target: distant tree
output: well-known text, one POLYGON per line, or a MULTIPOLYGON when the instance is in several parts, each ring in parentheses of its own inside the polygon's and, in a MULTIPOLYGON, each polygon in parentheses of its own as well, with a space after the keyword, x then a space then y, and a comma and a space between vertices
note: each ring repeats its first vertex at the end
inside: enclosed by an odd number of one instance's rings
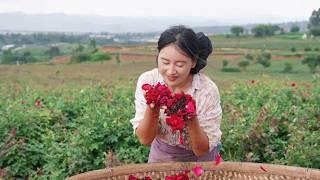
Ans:
POLYGON ((255 37, 261 37, 270 36, 274 35, 277 31, 280 31, 280 27, 276 25, 265 25, 261 24, 263 25, 258 25, 252 28, 252 30, 251 30, 255 37))
POLYGON ((103 52, 99 52, 99 51, 93 54, 91 54, 91 56, 90 60, 93 61, 102 61, 100 62, 104 61, 111 60, 112 57, 108 54, 103 52))
POLYGON ((75 52, 79 53, 84 51, 84 46, 80 44, 79 44, 77 48, 76 47, 75 52))
POLYGON ((250 61, 253 61, 254 60, 254 56, 253 55, 248 53, 248 54, 245 55, 245 58, 250 61))
POLYGON ((259 55, 258 55, 256 63, 261 64, 264 68, 265 69, 271 66, 271 54, 269 53, 264 52, 262 53, 259 55))
POLYGON ((86 53, 82 53, 84 52, 80 53, 77 53, 72 56, 71 59, 72 62, 79 63, 87 61, 91 60, 90 59, 90 55, 86 53))
POLYGON ((242 34, 243 34, 244 30, 245 29, 241 26, 232 26, 230 30, 232 34, 236 35, 234 36, 238 36, 242 34))
POLYGON ((1 58, 1 63, 4 64, 14 64, 16 59, 14 55, 10 49, 8 50, 4 50, 1 58))
POLYGON ((116 57, 116 61, 119 66, 121 63, 120 57, 120 53, 117 53, 115 59, 116 57))
POLYGON ((320 7, 318 10, 314 10, 311 15, 309 19, 309 22, 308 27, 310 31, 311 34, 315 36, 320 36, 320 7))
POLYGON ((228 63, 229 63, 228 60, 223 60, 223 66, 222 64, 223 68, 227 67, 228 63))
POLYGON ((302 64, 307 64, 310 70, 310 72, 315 73, 316 71, 317 66, 320 66, 320 55, 313 55, 305 57, 302 61, 302 64))
POLYGON ((291 63, 287 62, 284 64, 284 69, 281 71, 284 73, 291 73, 293 68, 291 63))
POLYGON ((36 61, 35 57, 30 53, 32 52, 27 51, 25 52, 20 56, 17 56, 20 58, 15 59, 19 61, 19 63, 25 64, 30 63, 32 63, 36 61))
POLYGON ((60 51, 59 47, 55 46, 51 46, 47 52, 46 52, 49 56, 50 58, 60 55, 60 51))
POLYGON ((292 33, 296 33, 300 31, 300 27, 297 25, 293 25, 292 27, 291 25, 290 32, 292 33))
POLYGON ((250 63, 248 62, 250 61, 243 60, 245 61, 240 61, 238 64, 240 68, 244 71, 246 71, 247 65, 248 67, 250 63))
POLYGON ((255 37, 261 37, 265 36, 265 30, 264 25, 260 25, 256 26, 251 30, 255 37))
POLYGON ((310 33, 315 36, 320 36, 320 26, 316 27, 312 27, 310 30, 310 33))
POLYGON ((281 30, 281 28, 277 25, 269 25, 268 27, 270 28, 269 32, 270 30, 270 34, 269 35, 271 36, 275 34, 281 30))
POLYGON ((1 63, 4 64, 19 64, 32 63, 36 61, 36 58, 30 53, 32 52, 27 51, 21 54, 16 52, 14 53, 10 50, 6 50, 4 51, 3 51, 1 63))
POLYGON ((285 34, 286 32, 284 28, 280 28, 280 34, 285 34))
POLYGON ((304 50, 306 52, 312 51, 312 48, 308 47, 305 47, 304 50))
POLYGON ((96 40, 94 39, 90 39, 90 46, 91 48, 96 49, 96 40))

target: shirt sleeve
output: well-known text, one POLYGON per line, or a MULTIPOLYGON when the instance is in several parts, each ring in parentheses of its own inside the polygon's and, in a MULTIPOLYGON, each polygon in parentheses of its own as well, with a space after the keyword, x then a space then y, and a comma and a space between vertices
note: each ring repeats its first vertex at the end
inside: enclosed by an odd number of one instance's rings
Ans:
POLYGON ((201 103, 199 108, 201 108, 200 115, 199 113, 198 118, 200 125, 203 129, 207 135, 209 142, 209 148, 210 152, 217 146, 221 139, 222 131, 221 133, 220 126, 222 115, 222 111, 220 103, 220 95, 217 87, 215 85, 211 88, 208 88, 209 92, 204 94, 204 97, 200 98, 205 100, 201 103))
POLYGON ((151 84, 153 84, 153 79, 149 72, 145 72, 147 73, 143 73, 138 79, 135 94, 135 101, 134 99, 135 107, 135 114, 134 118, 130 120, 130 122, 132 125, 135 133, 136 128, 139 126, 139 122, 144 118, 144 114, 147 107, 146 102, 146 100, 143 94, 142 85, 146 83, 151 84))

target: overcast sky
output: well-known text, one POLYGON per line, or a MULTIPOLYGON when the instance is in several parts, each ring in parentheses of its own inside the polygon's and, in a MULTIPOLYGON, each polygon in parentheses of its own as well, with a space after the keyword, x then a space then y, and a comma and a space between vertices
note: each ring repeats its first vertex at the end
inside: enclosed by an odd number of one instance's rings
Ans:
POLYGON ((222 19, 260 18, 287 18, 290 20, 306 20, 310 17, 312 10, 320 8, 320 0, 191 0, 122 0, 0 0, 0 12, 14 12, 39 13, 54 13, 77 14, 94 15, 117 16, 204 16, 222 19))

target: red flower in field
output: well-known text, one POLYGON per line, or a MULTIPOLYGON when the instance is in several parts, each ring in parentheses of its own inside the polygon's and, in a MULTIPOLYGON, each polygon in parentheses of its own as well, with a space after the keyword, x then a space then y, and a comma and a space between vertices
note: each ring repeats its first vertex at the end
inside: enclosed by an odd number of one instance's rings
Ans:
POLYGON ((0 178, 3 177, 4 177, 8 174, 7 173, 6 169, 4 169, 0 168, 0 178))
POLYGON ((15 137, 16 136, 16 132, 17 130, 18 129, 15 128, 11 129, 11 131, 9 133, 10 136, 15 137))
POLYGON ((291 86, 294 87, 296 86, 296 83, 292 82, 294 83, 291 83, 291 86))
POLYGON ((215 161, 215 165, 219 165, 221 163, 222 159, 221 155, 219 153, 216 157, 215 161))
POLYGON ((149 176, 147 176, 143 179, 146 180, 151 180, 153 179, 149 176))
POLYGON ((193 172, 197 177, 202 175, 204 171, 202 167, 199 165, 195 166, 192 170, 193 172))
POLYGON ((38 99, 35 101, 35 105, 38 107, 42 107, 42 104, 40 100, 38 99))

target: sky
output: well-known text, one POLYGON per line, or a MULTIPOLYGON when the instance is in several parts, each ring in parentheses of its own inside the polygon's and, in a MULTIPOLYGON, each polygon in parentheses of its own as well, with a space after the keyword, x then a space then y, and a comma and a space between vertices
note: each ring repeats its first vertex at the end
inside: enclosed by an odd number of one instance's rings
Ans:
POLYGON ((116 16, 200 16, 211 17, 217 19, 234 19, 267 18, 294 20, 308 20, 313 10, 320 8, 320 0, 191 0, 135 0, 0 0, 0 13, 7 12, 22 12, 34 14, 61 13, 79 15, 93 15, 116 16))

